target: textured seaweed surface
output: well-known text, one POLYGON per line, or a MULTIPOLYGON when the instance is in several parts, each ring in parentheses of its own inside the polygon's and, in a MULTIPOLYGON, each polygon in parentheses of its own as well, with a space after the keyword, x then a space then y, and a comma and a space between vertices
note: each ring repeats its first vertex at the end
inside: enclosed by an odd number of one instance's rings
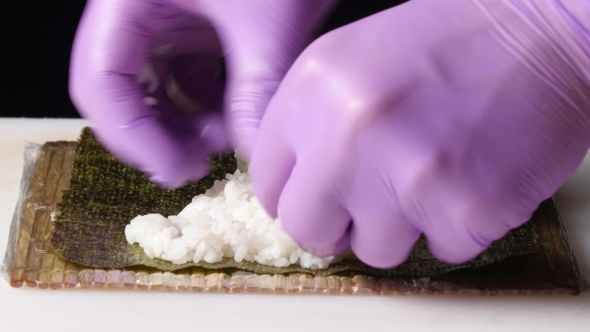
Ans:
POLYGON ((238 263, 226 258, 222 262, 210 264, 204 262, 176 265, 166 261, 148 258, 138 245, 128 245, 124 233, 125 227, 131 219, 140 214, 157 213, 167 216, 179 213, 191 200, 193 196, 203 193, 217 179, 223 179, 226 173, 234 173, 237 161, 230 155, 219 155, 211 158, 210 174, 199 181, 175 190, 167 190, 150 183, 144 175, 121 164, 101 146, 87 127, 82 133, 76 153, 70 187, 64 194, 55 220, 51 250, 70 261, 90 267, 117 268, 142 265, 170 271, 196 266, 212 269, 235 268, 260 273, 280 273, 303 272, 315 275, 329 275, 356 272, 382 277, 433 277, 457 270, 479 268, 508 258, 542 251, 533 221, 529 222, 497 241, 478 257, 464 264, 453 265, 440 262, 431 255, 423 238, 418 241, 407 261, 397 268, 385 270, 372 268, 356 260, 343 260, 324 270, 309 270, 296 266, 280 268, 245 262, 238 263))

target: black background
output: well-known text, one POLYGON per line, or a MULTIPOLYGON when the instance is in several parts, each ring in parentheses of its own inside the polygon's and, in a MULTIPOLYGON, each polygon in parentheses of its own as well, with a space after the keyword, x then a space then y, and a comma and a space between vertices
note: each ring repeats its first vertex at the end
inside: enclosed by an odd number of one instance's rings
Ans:
MULTIPOLYGON (((2 78, 0 117, 64 117, 68 118, 79 117, 68 96, 67 84, 70 52, 74 34, 85 4, 85 0, 6 0, 0 7, 2 14, 2 45, 0 51, 2 62, 2 78)), ((323 27, 322 32, 328 31, 406 1, 400 0, 342 0, 323 27)))

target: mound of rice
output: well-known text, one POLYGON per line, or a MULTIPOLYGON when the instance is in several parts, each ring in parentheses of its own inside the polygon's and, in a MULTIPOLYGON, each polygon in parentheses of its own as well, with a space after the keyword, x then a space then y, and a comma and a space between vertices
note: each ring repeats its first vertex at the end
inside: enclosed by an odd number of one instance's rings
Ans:
POLYGON ((158 214, 150 214, 136 217, 126 226, 125 233, 128 243, 138 243, 150 258, 158 258, 178 264, 182 264, 192 261, 196 263, 203 261, 210 263, 220 262, 224 257, 232 257, 236 262, 247 261, 255 261, 260 264, 283 267, 298 263, 302 268, 317 269, 327 268, 334 256, 323 258, 317 257, 300 249, 281 227, 279 222, 268 216, 254 196, 249 175, 238 170, 232 175, 227 173, 226 180, 215 182, 212 188, 207 190, 205 194, 194 197, 191 203, 176 216, 165 217, 158 214))

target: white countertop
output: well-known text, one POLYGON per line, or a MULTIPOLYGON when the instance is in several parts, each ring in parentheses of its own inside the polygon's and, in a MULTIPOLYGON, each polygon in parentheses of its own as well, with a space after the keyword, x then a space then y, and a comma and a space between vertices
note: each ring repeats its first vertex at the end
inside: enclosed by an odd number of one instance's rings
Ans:
MULTIPOLYGON (((448 331, 590 331, 590 291, 577 296, 565 295, 525 295, 495 296, 461 295, 364 296, 228 294, 110 290, 68 290, 15 289, 0 281, 0 331, 14 331, 104 331, 126 330, 131 331, 188 331, 192 330, 227 331, 319 331, 420 331, 425 330, 448 331)), ((25 141, 37 143, 60 140, 76 140, 85 122, 81 120, 25 119, 0 119, 0 258, 4 257, 12 217, 19 191, 25 141)), ((556 195, 558 205, 583 276, 590 276, 590 153, 578 171, 556 195)))

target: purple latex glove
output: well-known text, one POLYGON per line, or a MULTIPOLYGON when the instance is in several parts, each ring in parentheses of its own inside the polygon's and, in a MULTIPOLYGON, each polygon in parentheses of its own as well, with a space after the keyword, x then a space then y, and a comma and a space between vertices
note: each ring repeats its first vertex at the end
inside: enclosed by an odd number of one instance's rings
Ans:
POLYGON ((290 69, 270 103, 258 133, 250 167, 255 193, 269 213, 280 218, 284 227, 303 248, 319 254, 330 254, 350 246, 361 260, 375 267, 388 268, 403 263, 421 233, 425 234, 431 252, 442 261, 457 263, 471 259, 511 229, 524 223, 543 200, 549 198, 580 164, 590 145, 590 1, 486 0, 414 0, 326 34, 308 47, 290 69))
POLYGON ((239 142, 242 154, 249 156, 253 136, 270 98, 274 93, 287 70, 305 46, 316 23, 329 8, 333 0, 284 1, 264 0, 93 0, 88 3, 77 33, 73 50, 70 77, 71 96, 80 113, 89 120, 97 136, 117 157, 148 174, 152 181, 170 187, 177 187, 188 180, 201 178, 207 171, 206 157, 214 151, 224 150, 239 142), (222 54, 226 56, 227 70, 227 84, 220 79, 222 54), (220 113, 224 108, 225 116, 220 113))

